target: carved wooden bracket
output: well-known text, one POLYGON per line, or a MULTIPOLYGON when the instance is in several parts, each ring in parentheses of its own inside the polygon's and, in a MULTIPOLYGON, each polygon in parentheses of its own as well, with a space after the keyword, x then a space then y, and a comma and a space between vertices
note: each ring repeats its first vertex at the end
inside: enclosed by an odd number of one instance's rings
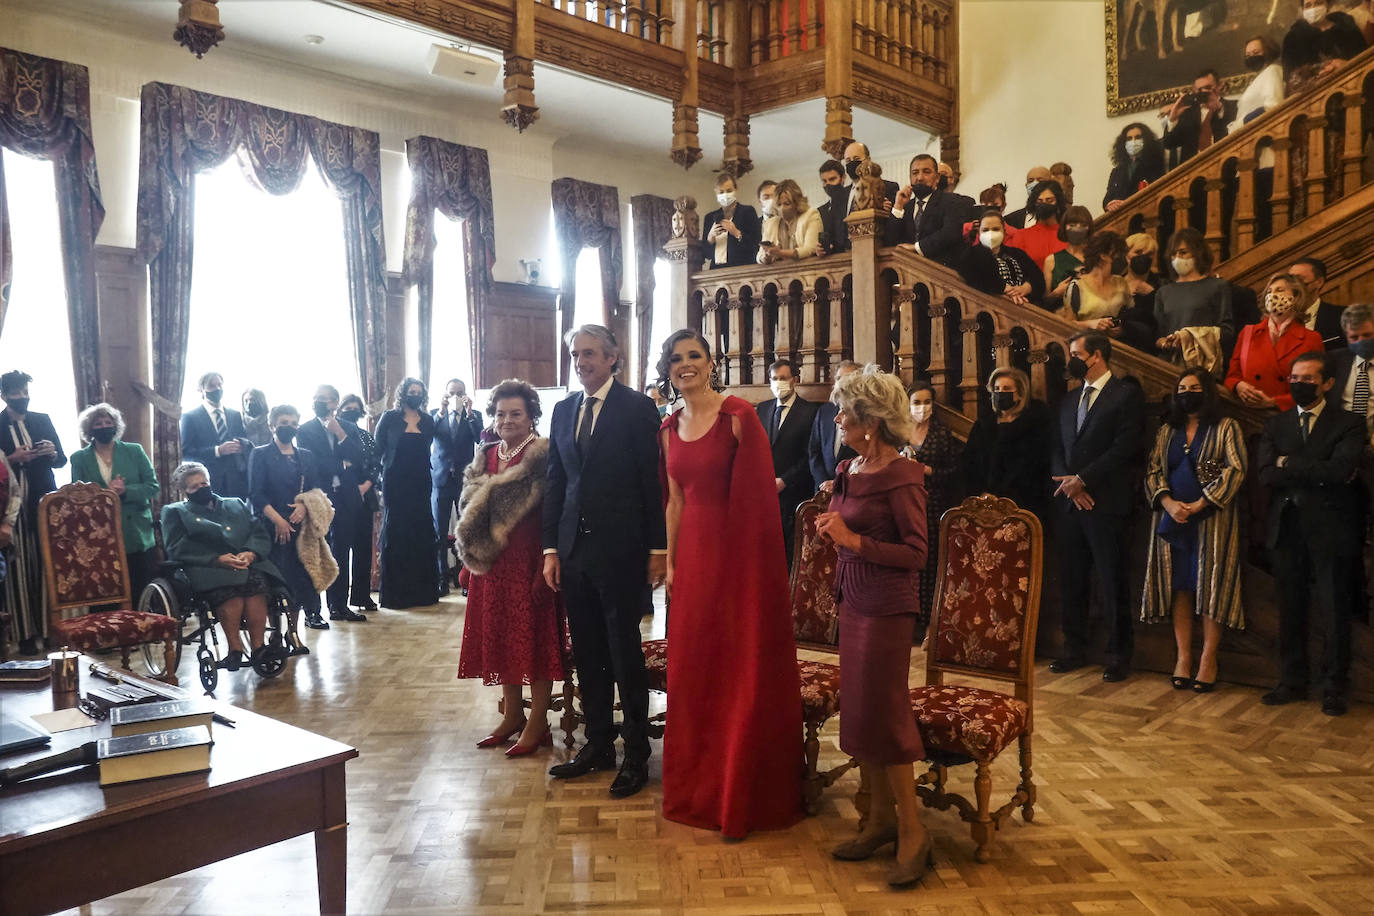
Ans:
POLYGON ((674 135, 670 155, 672 161, 685 169, 689 169, 702 158, 702 151, 699 144, 697 106, 675 103, 674 108, 673 131, 674 135))
POLYGON ((830 157, 838 160, 842 157, 845 148, 849 143, 854 142, 852 120, 852 100, 847 96, 829 96, 826 100, 826 133, 821 147, 830 157))
POLYGON ((199 58, 225 38, 225 34, 222 29, 216 4, 218 0, 181 0, 178 20, 173 36, 179 44, 186 47, 199 58))
POLYGON ((1027 357, 1029 363, 1033 365, 1038 364, 1044 364, 1048 363, 1048 352, 1042 348, 1033 348, 1029 350, 1027 357))
POLYGON ((753 169, 749 148, 750 121, 747 115, 724 119, 724 157, 719 171, 729 175, 736 180, 753 169))
POLYGON ((533 59, 508 52, 505 55, 505 75, 504 84, 505 94, 503 102, 502 116, 506 123, 522 132, 530 126, 538 119, 539 108, 535 103, 534 92, 533 59))

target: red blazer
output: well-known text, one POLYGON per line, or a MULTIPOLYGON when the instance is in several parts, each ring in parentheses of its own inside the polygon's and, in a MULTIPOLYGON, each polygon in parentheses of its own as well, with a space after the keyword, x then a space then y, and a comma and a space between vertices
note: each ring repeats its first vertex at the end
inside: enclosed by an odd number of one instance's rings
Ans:
POLYGON ((1275 345, 1271 342, 1268 319, 1242 329, 1237 338, 1225 383, 1233 392, 1237 383, 1243 380, 1255 386, 1278 403, 1279 409, 1285 411, 1293 409, 1294 403, 1289 391, 1288 378, 1294 359, 1305 352, 1323 350, 1322 338, 1316 331, 1307 329, 1299 320, 1292 320, 1275 345))

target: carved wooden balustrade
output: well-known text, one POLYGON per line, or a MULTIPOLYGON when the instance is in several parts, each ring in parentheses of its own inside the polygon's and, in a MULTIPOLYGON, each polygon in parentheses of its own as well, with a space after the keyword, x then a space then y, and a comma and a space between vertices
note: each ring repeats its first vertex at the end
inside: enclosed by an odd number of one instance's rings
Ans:
POLYGON ((1279 257, 1292 243, 1292 237, 1309 238, 1371 204, 1370 167, 1364 154, 1374 123, 1374 50, 1368 50, 1310 88, 1250 122, 1127 199, 1121 208, 1098 219, 1097 227, 1124 233, 1144 231, 1159 241, 1161 268, 1168 236, 1174 229, 1189 225, 1202 231, 1221 261, 1253 254, 1259 243, 1279 257), (1260 166, 1272 157, 1272 193, 1265 197, 1267 177, 1260 175, 1260 166), (1273 229, 1263 229, 1266 215, 1273 229))

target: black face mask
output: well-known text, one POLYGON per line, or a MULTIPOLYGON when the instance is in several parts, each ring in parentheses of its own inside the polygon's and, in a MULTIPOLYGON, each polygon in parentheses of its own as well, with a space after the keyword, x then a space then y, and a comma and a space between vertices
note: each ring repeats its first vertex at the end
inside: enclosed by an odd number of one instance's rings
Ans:
POLYGON ((424 395, 407 394, 404 398, 404 402, 409 408, 417 410, 421 407, 424 401, 424 395))
POLYGON ((1246 69, 1257 72, 1263 69, 1266 64, 1265 59, 1263 55, 1252 55, 1244 57, 1244 62, 1246 69))
POLYGON ((312 406, 316 417, 322 419, 329 415, 330 409, 328 401, 322 400, 315 400, 312 406))
POLYGON ((858 176, 858 168, 861 163, 861 160, 850 160, 845 163, 846 173, 851 180, 857 180, 858 176))
POLYGON ((278 441, 284 444, 289 443, 295 438, 297 431, 295 426, 286 425, 275 427, 274 434, 278 441))
POLYGON ((346 421, 354 423, 358 423, 362 418, 362 411, 354 409, 339 411, 337 416, 346 421))
POLYGON ((92 430, 92 439, 96 442, 102 444, 108 444, 114 440, 116 431, 114 427, 101 427, 92 430))
POLYGON ((1057 217, 1057 207, 1055 204, 1037 203, 1035 207, 1035 213, 1037 220, 1043 222, 1057 217))
POLYGON ((992 393, 992 401, 994 408, 998 413, 1002 413, 1010 411, 1015 405, 1016 396, 1015 392, 1003 391, 997 391, 992 393))
POLYGON ((1143 254, 1134 256, 1129 259, 1129 267, 1131 272, 1137 275, 1144 276, 1148 274, 1153 265, 1153 260, 1152 256, 1143 254))
POLYGON ((1197 413, 1202 408, 1204 401, 1204 393, 1197 391, 1186 391, 1179 392, 1174 395, 1175 402, 1183 413, 1190 415, 1197 413))
POLYGON ((923 199, 933 193, 933 189, 923 184, 913 184, 912 189, 913 195, 918 198, 923 199))
POLYGON ((214 405, 220 405, 223 394, 223 389, 206 390, 204 393, 204 398, 214 405))
POLYGON ((201 506, 209 505, 213 498, 211 487, 208 484, 195 491, 187 492, 187 499, 194 504, 201 506))
POLYGON ((267 413, 267 406, 265 402, 255 401, 250 401, 245 406, 245 412, 251 417, 259 417, 267 413))
POLYGON ((1316 383, 1306 382, 1290 382, 1290 392, 1297 405, 1305 408, 1315 404, 1319 396, 1319 388, 1316 383))
POLYGON ((6 403, 11 410, 20 414, 26 414, 30 403, 30 399, 26 397, 17 397, 15 398, 4 399, 6 403))
POLYGON ((1113 275, 1120 276, 1126 273, 1128 264, 1125 257, 1112 258, 1110 270, 1113 275))
POLYGON ((1069 360, 1066 367, 1070 377, 1076 379, 1085 379, 1088 369, 1086 362, 1077 356, 1073 356, 1069 360))

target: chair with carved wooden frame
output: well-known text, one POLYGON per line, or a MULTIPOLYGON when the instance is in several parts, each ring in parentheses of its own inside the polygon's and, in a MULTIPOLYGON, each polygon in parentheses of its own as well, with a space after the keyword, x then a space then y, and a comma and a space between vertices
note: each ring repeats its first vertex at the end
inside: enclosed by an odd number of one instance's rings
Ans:
POLYGON ((132 603, 127 563, 123 544, 119 497, 112 491, 92 483, 72 483, 42 497, 38 514, 39 538, 48 595, 50 643, 86 652, 119 648, 122 666, 128 671, 131 647, 161 641, 165 647, 166 671, 162 679, 175 685, 176 640, 179 634, 179 622, 172 617, 130 610, 132 603), (70 608, 115 605, 115 610, 93 612, 63 620, 61 612, 70 608))
POLYGON ((1010 500, 986 494, 969 498, 942 516, 939 554, 940 574, 928 637, 926 685, 910 690, 912 707, 931 767, 917 779, 917 794, 927 806, 944 810, 954 806, 971 828, 977 862, 988 862, 992 831, 1019 806, 1024 821, 1031 822, 1036 794, 1031 771, 1031 740, 1033 729, 1034 650, 1040 598, 1043 537, 1039 519, 1010 500), (991 763, 1014 740, 1019 744, 1021 779, 1009 802, 991 811, 991 763), (949 766, 975 763, 974 802, 946 788, 949 766), (944 684, 947 674, 994 680, 1012 686, 1012 695, 979 687, 944 684))
MULTIPOLYGON (((796 515, 790 591, 794 622, 794 634, 798 648, 834 653, 838 647, 838 611, 833 592, 837 556, 833 542, 819 536, 816 530, 816 518, 829 507, 830 494, 821 492, 799 506, 796 515)), ((840 711, 839 665, 831 663, 798 658, 798 665, 803 712, 805 768, 803 787, 805 810, 810 814, 817 814, 822 791, 855 765, 852 759, 824 772, 819 771, 819 733, 824 724, 840 711)), ((660 639, 643 642, 651 690, 666 693, 668 640, 660 639)), ((666 712, 651 719, 650 735, 661 739, 666 721, 666 712)))

